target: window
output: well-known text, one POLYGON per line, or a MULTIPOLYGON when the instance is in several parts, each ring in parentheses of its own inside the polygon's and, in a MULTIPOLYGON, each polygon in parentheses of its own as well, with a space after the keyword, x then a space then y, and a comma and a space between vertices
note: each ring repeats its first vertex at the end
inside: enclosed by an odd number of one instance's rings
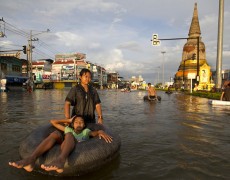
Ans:
POLYGON ((17 72, 21 72, 21 70, 20 66, 16 65, 12 65, 12 71, 17 72))
POLYGON ((4 72, 8 71, 7 70, 7 64, 5 63, 1 63, 1 70, 4 72))

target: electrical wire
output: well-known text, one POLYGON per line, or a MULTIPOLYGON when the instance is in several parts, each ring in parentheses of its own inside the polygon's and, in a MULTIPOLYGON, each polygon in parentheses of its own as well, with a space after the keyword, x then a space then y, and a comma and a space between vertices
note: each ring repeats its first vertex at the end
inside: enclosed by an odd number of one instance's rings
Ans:
MULTIPOLYGON (((47 44, 44 42, 40 40, 36 42, 38 46, 33 50, 34 53, 39 55, 43 57, 47 57, 47 56, 51 58, 52 60, 55 56, 56 53, 57 55, 59 51, 56 50, 52 48, 47 44), (48 54, 45 52, 43 51, 46 51, 50 53, 48 54), (43 49, 45 50, 42 50, 43 49)), ((3 17, 0 22, 1 22, 1 25, 3 21, 4 25, 4 31, 6 30, 17 35, 24 37, 28 39, 30 39, 30 34, 27 32, 23 30, 22 30, 15 26, 3 20, 3 17)), ((4 49, 9 49, 9 47, 14 46, 22 47, 22 45, 6 44, 8 45, 4 45, 4 49)), ((1 28, 3 27, 1 26, 0 26, 1 28)))

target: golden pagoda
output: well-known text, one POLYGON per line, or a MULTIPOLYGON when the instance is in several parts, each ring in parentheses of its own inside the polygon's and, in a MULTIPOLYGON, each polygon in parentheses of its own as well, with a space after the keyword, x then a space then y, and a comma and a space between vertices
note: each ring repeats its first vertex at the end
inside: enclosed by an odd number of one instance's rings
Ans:
POLYGON ((181 88, 190 89, 191 81, 192 78, 192 87, 196 86, 196 89, 202 90, 204 89, 208 90, 214 85, 210 83, 211 74, 210 67, 208 64, 206 59, 205 44, 202 42, 201 33, 198 16, 197 3, 195 3, 192 21, 191 23, 187 41, 183 47, 182 60, 179 67, 174 79, 176 89, 177 88, 181 88))

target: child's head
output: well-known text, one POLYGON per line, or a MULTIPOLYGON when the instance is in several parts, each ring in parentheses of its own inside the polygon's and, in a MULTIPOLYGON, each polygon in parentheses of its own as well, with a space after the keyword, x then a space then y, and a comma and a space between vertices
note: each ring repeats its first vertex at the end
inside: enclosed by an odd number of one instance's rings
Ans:
POLYGON ((85 124, 84 120, 82 116, 77 115, 72 118, 72 123, 71 121, 70 127, 74 129, 75 130, 80 131, 84 129, 85 128, 85 124))

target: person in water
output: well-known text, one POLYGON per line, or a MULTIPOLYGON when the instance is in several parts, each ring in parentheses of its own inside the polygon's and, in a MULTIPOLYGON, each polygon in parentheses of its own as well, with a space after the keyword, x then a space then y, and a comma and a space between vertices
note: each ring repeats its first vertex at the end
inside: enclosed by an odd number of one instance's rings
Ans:
POLYGON ((170 94, 171 92, 172 94, 172 85, 170 85, 167 90, 166 92, 170 94))
POLYGON ((96 90, 90 85, 89 84, 91 81, 91 73, 89 69, 85 68, 81 70, 80 75, 80 84, 75 85, 77 86, 72 87, 67 96, 65 100, 64 111, 65 109, 65 117, 68 119, 76 115, 77 114, 83 116, 84 119, 86 124, 89 123, 96 123, 95 114, 95 109, 97 112, 98 118, 97 123, 103 124, 103 118, 102 113, 101 102, 98 94, 96 90), (73 106, 72 113, 70 116, 70 106, 73 106))
POLYGON ((148 99, 151 100, 158 98, 157 97, 156 91, 154 87, 151 86, 151 83, 148 83, 148 99))
POLYGON ((224 101, 222 100, 226 101, 230 101, 230 83, 228 83, 228 84, 222 93, 220 99, 220 100, 224 101))
POLYGON ((51 124, 59 130, 57 130, 53 132, 39 144, 29 157, 26 158, 19 161, 11 162, 9 162, 9 165, 18 168, 23 168, 27 171, 29 172, 33 171, 37 158, 42 155, 47 151, 49 150, 57 143, 61 144, 61 151, 57 158, 50 163, 48 164, 43 164, 42 163, 41 168, 47 171, 55 171, 59 173, 63 172, 65 162, 69 155, 75 147, 75 144, 89 139, 90 136, 94 137, 98 135, 99 139, 103 138, 107 143, 111 143, 112 141, 112 137, 107 134, 103 131, 102 130, 96 131, 91 131, 90 129, 86 128, 84 120, 81 116, 75 116, 71 119, 55 120, 50 120, 51 124), (65 136, 64 137, 64 141, 63 138, 62 134, 60 131, 64 132, 65 136), (65 124, 69 124, 66 127, 65 124))

